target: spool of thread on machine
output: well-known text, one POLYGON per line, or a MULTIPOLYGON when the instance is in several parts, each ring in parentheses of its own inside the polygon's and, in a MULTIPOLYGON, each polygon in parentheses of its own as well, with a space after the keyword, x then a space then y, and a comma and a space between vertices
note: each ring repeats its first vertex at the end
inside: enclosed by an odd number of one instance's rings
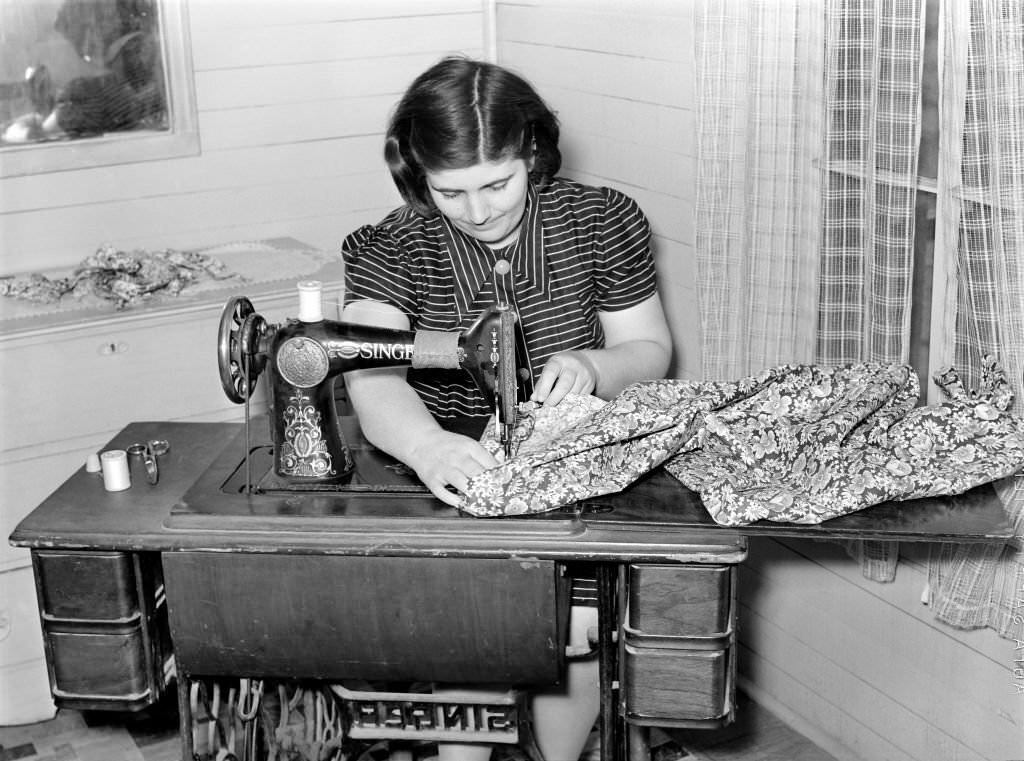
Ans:
POLYGON ((108 450, 101 453, 100 457, 104 487, 108 491, 119 491, 128 489, 131 485, 131 480, 126 450, 108 450))
POLYGON ((299 304, 298 319, 302 322, 319 322, 323 320, 322 301, 322 281, 311 280, 298 282, 297 286, 299 293, 299 304))

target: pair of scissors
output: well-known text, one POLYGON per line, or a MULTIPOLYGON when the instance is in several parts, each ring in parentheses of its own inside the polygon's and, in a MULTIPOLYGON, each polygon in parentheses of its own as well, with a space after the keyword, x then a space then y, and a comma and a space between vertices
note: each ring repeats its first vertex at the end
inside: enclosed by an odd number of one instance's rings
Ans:
POLYGON ((157 458, 169 451, 169 443, 164 440, 151 440, 145 443, 134 443, 127 447, 127 454, 133 459, 141 459, 145 468, 147 480, 150 485, 157 485, 159 478, 159 470, 157 462, 157 458))

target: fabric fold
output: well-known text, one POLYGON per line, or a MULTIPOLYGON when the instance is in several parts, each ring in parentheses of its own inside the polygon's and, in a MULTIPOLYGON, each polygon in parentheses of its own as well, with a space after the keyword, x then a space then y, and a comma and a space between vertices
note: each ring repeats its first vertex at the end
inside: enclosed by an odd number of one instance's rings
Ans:
POLYGON ((945 370, 936 380, 949 396, 947 403, 918 407, 918 378, 910 366, 869 362, 842 366, 781 365, 733 382, 667 380, 636 383, 605 404, 593 398, 527 410, 516 428, 517 452, 510 460, 471 479, 462 509, 476 516, 518 515, 548 511, 574 502, 622 490, 649 471, 660 466, 701 497, 712 518, 721 525, 740 526, 760 520, 813 524, 886 501, 959 493, 1017 472, 1024 464, 1024 421, 1007 411, 1012 400, 1001 368, 992 360, 982 388, 971 394, 965 393, 954 370, 945 370))

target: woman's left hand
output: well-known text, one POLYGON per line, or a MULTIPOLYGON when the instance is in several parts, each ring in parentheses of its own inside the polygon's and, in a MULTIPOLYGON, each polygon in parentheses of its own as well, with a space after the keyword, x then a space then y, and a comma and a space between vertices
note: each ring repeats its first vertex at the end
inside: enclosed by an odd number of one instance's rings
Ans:
POLYGON ((583 351, 570 351, 557 354, 548 359, 535 386, 531 400, 548 406, 555 406, 568 394, 584 395, 593 393, 596 389, 598 377, 596 367, 583 351))

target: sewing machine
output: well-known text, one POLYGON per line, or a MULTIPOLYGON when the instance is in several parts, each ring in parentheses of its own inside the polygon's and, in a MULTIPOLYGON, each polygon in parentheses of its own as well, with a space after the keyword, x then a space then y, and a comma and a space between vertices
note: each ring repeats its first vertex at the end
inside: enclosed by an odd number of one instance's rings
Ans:
POLYGON ((483 312, 466 331, 406 331, 328 320, 323 318, 321 284, 317 281, 299 282, 299 316, 280 325, 270 325, 244 296, 230 298, 223 309, 218 336, 218 363, 223 388, 230 401, 246 404, 246 420, 249 416, 249 402, 261 374, 266 369, 270 384, 269 402, 274 458, 273 472, 286 486, 297 487, 343 483, 351 476, 356 464, 339 426, 334 394, 335 379, 342 373, 358 369, 404 365, 419 368, 442 368, 467 372, 495 410, 500 440, 507 455, 511 454, 511 436, 518 404, 531 394, 532 384, 521 326, 515 309, 500 301, 483 312))

